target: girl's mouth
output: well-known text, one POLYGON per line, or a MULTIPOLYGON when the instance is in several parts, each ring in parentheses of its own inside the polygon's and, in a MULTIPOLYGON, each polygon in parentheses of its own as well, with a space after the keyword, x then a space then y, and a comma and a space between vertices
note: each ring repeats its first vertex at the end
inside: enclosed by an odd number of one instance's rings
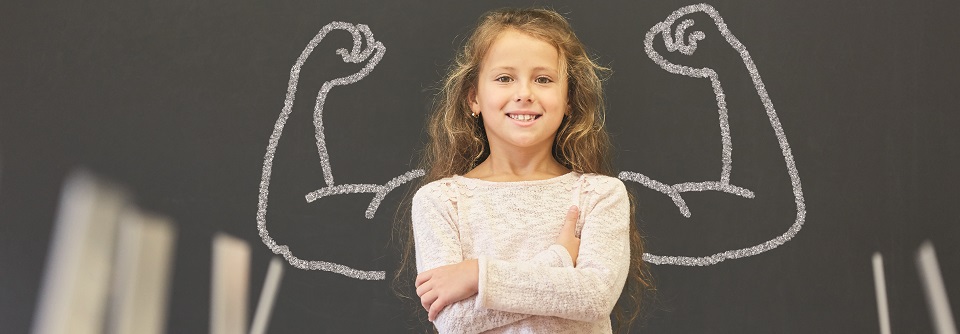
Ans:
POLYGON ((505 114, 511 119, 523 122, 528 122, 533 121, 541 117, 541 115, 523 114, 505 114))

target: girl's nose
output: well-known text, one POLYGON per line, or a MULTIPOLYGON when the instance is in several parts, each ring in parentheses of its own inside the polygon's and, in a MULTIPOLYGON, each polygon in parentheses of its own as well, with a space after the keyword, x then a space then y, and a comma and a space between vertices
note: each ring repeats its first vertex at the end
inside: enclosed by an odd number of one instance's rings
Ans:
POLYGON ((528 83, 521 83, 518 87, 515 98, 515 102, 533 102, 533 96, 528 83))

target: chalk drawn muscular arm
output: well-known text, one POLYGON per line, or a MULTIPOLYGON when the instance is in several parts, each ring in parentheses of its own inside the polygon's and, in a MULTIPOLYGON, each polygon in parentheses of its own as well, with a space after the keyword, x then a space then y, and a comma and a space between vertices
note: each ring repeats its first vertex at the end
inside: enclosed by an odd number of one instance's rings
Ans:
POLYGON ((368 62, 357 73, 325 82, 318 93, 314 107, 314 121, 316 141, 326 186, 306 195, 307 203, 326 196, 357 193, 370 193, 375 194, 365 213, 366 219, 372 219, 381 201, 390 191, 411 180, 424 175, 422 170, 412 170, 394 178, 383 185, 371 184, 357 184, 335 185, 324 133, 322 115, 324 103, 328 94, 332 88, 357 82, 369 74, 384 55, 386 49, 381 42, 375 40, 371 31, 366 25, 341 22, 333 22, 324 26, 307 45, 291 69, 284 106, 274 126, 264 159, 258 204, 257 223, 259 233, 264 243, 276 254, 282 255, 293 266, 301 269, 330 271, 354 278, 369 280, 383 280, 386 276, 384 271, 365 271, 326 261, 310 261, 301 259, 293 255, 288 246, 277 244, 270 236, 266 226, 266 213, 269 195, 269 187, 274 155, 285 124, 292 110, 301 68, 311 53, 327 34, 335 30, 342 30, 350 33, 353 38, 353 46, 350 50, 343 48, 336 50, 344 62, 353 63, 368 62))
MULTIPOLYGON (((335 185, 328 151, 326 145, 323 122, 323 108, 327 95, 333 87, 352 84, 366 77, 380 61, 386 49, 381 42, 375 40, 372 33, 366 25, 359 24, 354 28, 349 25, 345 27, 353 36, 353 48, 349 51, 343 48, 336 50, 346 63, 359 63, 369 59, 367 64, 358 72, 350 75, 325 82, 318 93, 314 109, 314 116, 315 136, 326 186, 304 196, 309 203, 326 196, 343 194, 370 193, 376 194, 366 210, 365 216, 368 219, 372 219, 381 201, 387 194, 398 186, 411 180, 424 175, 422 170, 412 170, 391 180, 384 185, 368 184, 355 184, 335 185), (362 47, 363 36, 366 40, 366 49, 362 47)), ((312 40, 307 49, 311 49, 315 44, 312 40)))
POLYGON ((670 196, 685 218, 692 214, 680 194, 690 191, 718 191, 748 198, 755 197, 752 191, 731 184, 730 177, 732 169, 732 148, 726 100, 719 77, 714 69, 707 67, 697 68, 670 62, 654 49, 653 43, 656 36, 660 35, 667 51, 691 55, 697 50, 698 41, 704 40, 707 36, 701 31, 686 32, 695 25, 694 19, 683 19, 679 24, 675 23, 690 14, 703 13, 709 16, 722 37, 740 56, 748 72, 778 140, 790 178, 797 207, 797 215, 794 224, 783 234, 773 239, 755 246, 723 252, 703 257, 644 255, 645 261, 657 264, 668 264, 692 266, 712 265, 727 259, 735 259, 755 255, 775 248, 789 240, 800 230, 805 218, 805 207, 799 177, 787 139, 773 105, 755 65, 744 45, 730 32, 719 13, 712 6, 705 4, 698 4, 683 7, 675 11, 663 21, 658 23, 647 32, 644 41, 645 50, 649 58, 668 72, 691 77, 709 79, 716 98, 722 141, 722 163, 720 179, 716 181, 688 182, 668 185, 636 172, 624 171, 618 176, 625 181, 633 181, 670 196))

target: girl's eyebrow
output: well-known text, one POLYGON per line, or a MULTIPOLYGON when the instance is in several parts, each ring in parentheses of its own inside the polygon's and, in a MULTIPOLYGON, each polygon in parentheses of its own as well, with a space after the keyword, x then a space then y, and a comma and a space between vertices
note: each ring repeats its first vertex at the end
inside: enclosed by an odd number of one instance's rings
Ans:
POLYGON ((510 66, 498 66, 500 67, 495 67, 491 69, 491 71, 502 70, 512 71, 516 69, 515 68, 510 66))
MULTIPOLYGON (((489 70, 490 72, 495 71, 516 71, 516 68, 511 66, 496 66, 498 67, 493 67, 489 70)), ((538 66, 533 68, 533 72, 544 71, 550 71, 557 72, 556 68, 545 66, 538 66)))

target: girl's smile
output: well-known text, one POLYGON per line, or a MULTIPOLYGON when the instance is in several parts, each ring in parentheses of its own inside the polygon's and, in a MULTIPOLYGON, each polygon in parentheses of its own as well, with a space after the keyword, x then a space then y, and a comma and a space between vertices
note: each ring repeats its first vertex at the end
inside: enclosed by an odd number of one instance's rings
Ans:
POLYGON ((528 111, 516 111, 512 112, 508 112, 504 115, 514 120, 519 126, 523 127, 532 126, 534 122, 540 118, 542 114, 534 112, 528 111))

